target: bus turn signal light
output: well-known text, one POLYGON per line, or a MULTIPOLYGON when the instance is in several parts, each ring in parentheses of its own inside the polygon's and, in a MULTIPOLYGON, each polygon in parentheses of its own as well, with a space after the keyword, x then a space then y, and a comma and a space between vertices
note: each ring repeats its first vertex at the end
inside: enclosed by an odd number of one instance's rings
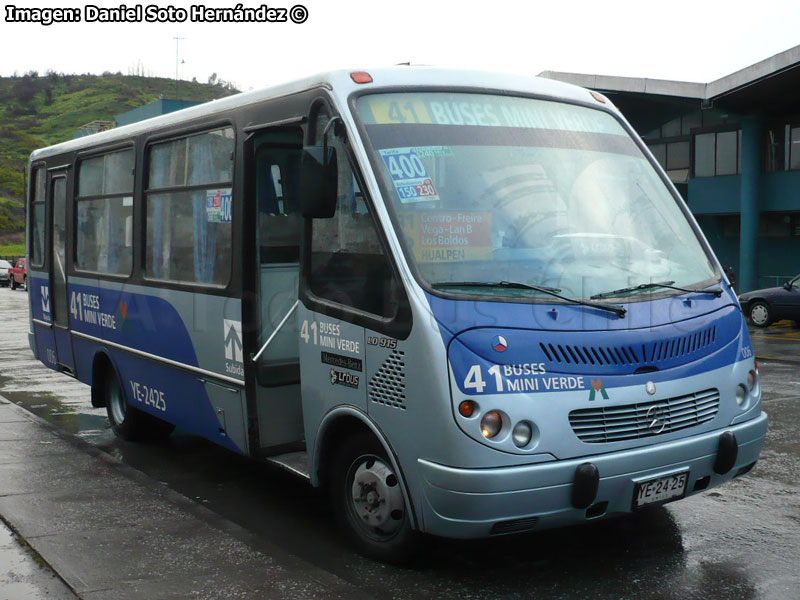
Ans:
POLYGON ((355 83, 360 84, 371 83, 373 80, 370 74, 366 72, 351 72, 350 77, 355 83))
POLYGON ((458 408, 459 412, 463 417, 467 418, 471 417, 475 414, 476 408, 476 403, 470 400, 465 400, 460 403, 458 408))

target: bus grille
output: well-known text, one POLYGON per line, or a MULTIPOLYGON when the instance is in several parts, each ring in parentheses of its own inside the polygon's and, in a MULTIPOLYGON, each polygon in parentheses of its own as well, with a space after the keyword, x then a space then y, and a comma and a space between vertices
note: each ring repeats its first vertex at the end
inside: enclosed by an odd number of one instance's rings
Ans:
POLYGON ((580 440, 587 443, 607 443, 647 437, 674 432, 713 420, 718 411, 720 397, 718 389, 709 389, 691 394, 665 399, 618 406, 601 406, 585 409, 574 410, 569 413, 569 420, 573 430, 580 440))
POLYGON ((554 363, 585 365, 643 365, 679 359, 710 346, 716 341, 716 326, 710 326, 697 332, 647 343, 618 346, 595 346, 546 343, 540 343, 540 347, 547 359, 554 363))
POLYGON ((372 402, 405 410, 405 373, 404 352, 394 349, 378 370, 369 381, 368 394, 372 402))

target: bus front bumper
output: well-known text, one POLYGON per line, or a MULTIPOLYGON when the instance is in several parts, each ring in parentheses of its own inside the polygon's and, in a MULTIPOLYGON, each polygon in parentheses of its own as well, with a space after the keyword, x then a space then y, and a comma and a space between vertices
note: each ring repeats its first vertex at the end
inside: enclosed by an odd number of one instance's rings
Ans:
MULTIPOLYGON (((532 465, 482 469, 453 468, 418 458, 424 493, 423 519, 425 531, 439 536, 455 538, 474 538, 571 525, 598 518, 632 512, 636 482, 689 470, 684 498, 719 485, 749 470, 757 461, 766 436, 768 417, 763 411, 758 417, 730 427, 666 443, 568 460, 560 460, 532 465), (576 507, 576 487, 586 487, 587 462, 594 466, 599 478, 590 485, 588 506, 576 507), (731 448, 731 439, 735 439, 735 452, 731 448)), ((586 490, 580 490, 577 496, 586 498, 586 490)))

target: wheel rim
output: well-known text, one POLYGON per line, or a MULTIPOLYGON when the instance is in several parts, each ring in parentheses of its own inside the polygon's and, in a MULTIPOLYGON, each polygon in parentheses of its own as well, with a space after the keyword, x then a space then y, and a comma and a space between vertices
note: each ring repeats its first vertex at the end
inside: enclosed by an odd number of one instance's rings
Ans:
POLYGON ((124 422, 126 415, 126 406, 118 383, 114 377, 109 385, 108 400, 112 416, 117 425, 121 424, 124 422))
POLYGON ((397 478, 392 469, 382 458, 372 455, 359 457, 351 466, 348 475, 348 503, 353 519, 361 531, 377 541, 385 541, 393 537, 402 527, 405 516, 405 509, 403 495, 397 478))
POLYGON ((760 304, 755 306, 751 310, 751 319, 754 323, 758 325, 762 325, 766 323, 768 319, 768 312, 767 308, 763 305, 760 304))

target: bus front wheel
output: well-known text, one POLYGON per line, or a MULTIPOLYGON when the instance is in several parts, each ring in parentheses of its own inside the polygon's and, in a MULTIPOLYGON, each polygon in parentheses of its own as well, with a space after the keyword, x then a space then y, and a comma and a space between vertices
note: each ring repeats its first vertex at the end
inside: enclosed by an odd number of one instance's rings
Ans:
POLYGON ((398 477, 386 455, 384 448, 372 434, 364 432, 346 439, 338 449, 332 464, 331 490, 335 512, 340 525, 352 540, 360 552, 373 559, 396 564, 407 562, 411 558, 415 543, 415 536, 410 524, 408 511, 398 477))
POLYGON ((110 424, 115 434, 124 439, 130 441, 145 439, 157 439, 166 438, 174 429, 174 425, 156 418, 129 405, 126 399, 115 373, 111 371, 105 376, 104 387, 105 403, 110 424))

